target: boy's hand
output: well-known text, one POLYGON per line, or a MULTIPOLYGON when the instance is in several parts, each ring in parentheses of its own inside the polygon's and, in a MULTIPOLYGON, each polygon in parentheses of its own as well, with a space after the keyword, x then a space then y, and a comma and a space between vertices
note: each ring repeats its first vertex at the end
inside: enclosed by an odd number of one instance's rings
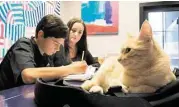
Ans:
POLYGON ((86 70, 88 66, 86 62, 87 61, 78 61, 74 62, 70 65, 73 66, 74 73, 77 74, 81 73, 85 73, 86 70))

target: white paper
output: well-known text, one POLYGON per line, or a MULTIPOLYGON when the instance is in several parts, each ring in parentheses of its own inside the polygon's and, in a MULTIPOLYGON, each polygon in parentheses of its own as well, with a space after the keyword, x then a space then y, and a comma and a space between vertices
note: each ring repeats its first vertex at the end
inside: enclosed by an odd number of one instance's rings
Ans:
POLYGON ((96 70, 96 67, 91 66, 87 66, 89 67, 87 68, 85 73, 83 74, 69 75, 65 77, 64 76, 64 80, 75 80, 84 81, 89 79, 92 78, 96 70))

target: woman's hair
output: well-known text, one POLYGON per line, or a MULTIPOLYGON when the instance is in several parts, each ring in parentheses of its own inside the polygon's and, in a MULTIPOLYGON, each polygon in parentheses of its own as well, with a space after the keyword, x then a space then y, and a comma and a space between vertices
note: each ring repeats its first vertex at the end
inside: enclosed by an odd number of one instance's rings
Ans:
POLYGON ((65 46, 64 44, 65 48, 65 51, 67 55, 69 52, 69 38, 70 32, 72 28, 75 23, 80 23, 84 26, 84 30, 81 38, 77 43, 76 45, 77 47, 77 55, 81 55, 84 50, 86 52, 88 50, 87 43, 87 32, 85 23, 83 22, 84 21, 78 18, 73 18, 70 20, 69 21, 67 24, 67 25, 69 29, 69 34, 66 39, 65 42, 65 46))

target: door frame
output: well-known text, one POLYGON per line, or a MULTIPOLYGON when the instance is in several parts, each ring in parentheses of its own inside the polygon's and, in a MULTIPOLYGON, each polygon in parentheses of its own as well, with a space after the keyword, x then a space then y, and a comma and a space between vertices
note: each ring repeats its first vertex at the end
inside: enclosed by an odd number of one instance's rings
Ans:
POLYGON ((140 28, 144 20, 148 18, 147 16, 149 12, 154 12, 161 11, 159 12, 168 11, 179 11, 179 1, 162 1, 160 2, 152 2, 140 3, 139 6, 139 14, 140 12, 139 21, 139 28, 140 28))

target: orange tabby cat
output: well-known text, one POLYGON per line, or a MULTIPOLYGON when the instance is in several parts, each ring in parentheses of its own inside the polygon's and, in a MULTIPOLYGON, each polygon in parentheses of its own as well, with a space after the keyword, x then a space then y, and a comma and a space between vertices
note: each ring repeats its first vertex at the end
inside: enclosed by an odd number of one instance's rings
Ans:
POLYGON ((170 68, 170 62, 169 58, 165 52, 158 45, 153 38, 152 30, 150 25, 148 21, 144 21, 141 28, 140 33, 138 37, 130 37, 124 45, 120 54, 118 57, 111 57, 106 59, 101 66, 92 79, 90 80, 85 81, 81 86, 82 88, 91 92, 99 92, 103 93, 108 91, 109 87, 114 86, 122 86, 122 88, 123 92, 130 93, 152 93, 154 92, 161 87, 171 82, 172 81, 176 80, 176 78, 170 68))

